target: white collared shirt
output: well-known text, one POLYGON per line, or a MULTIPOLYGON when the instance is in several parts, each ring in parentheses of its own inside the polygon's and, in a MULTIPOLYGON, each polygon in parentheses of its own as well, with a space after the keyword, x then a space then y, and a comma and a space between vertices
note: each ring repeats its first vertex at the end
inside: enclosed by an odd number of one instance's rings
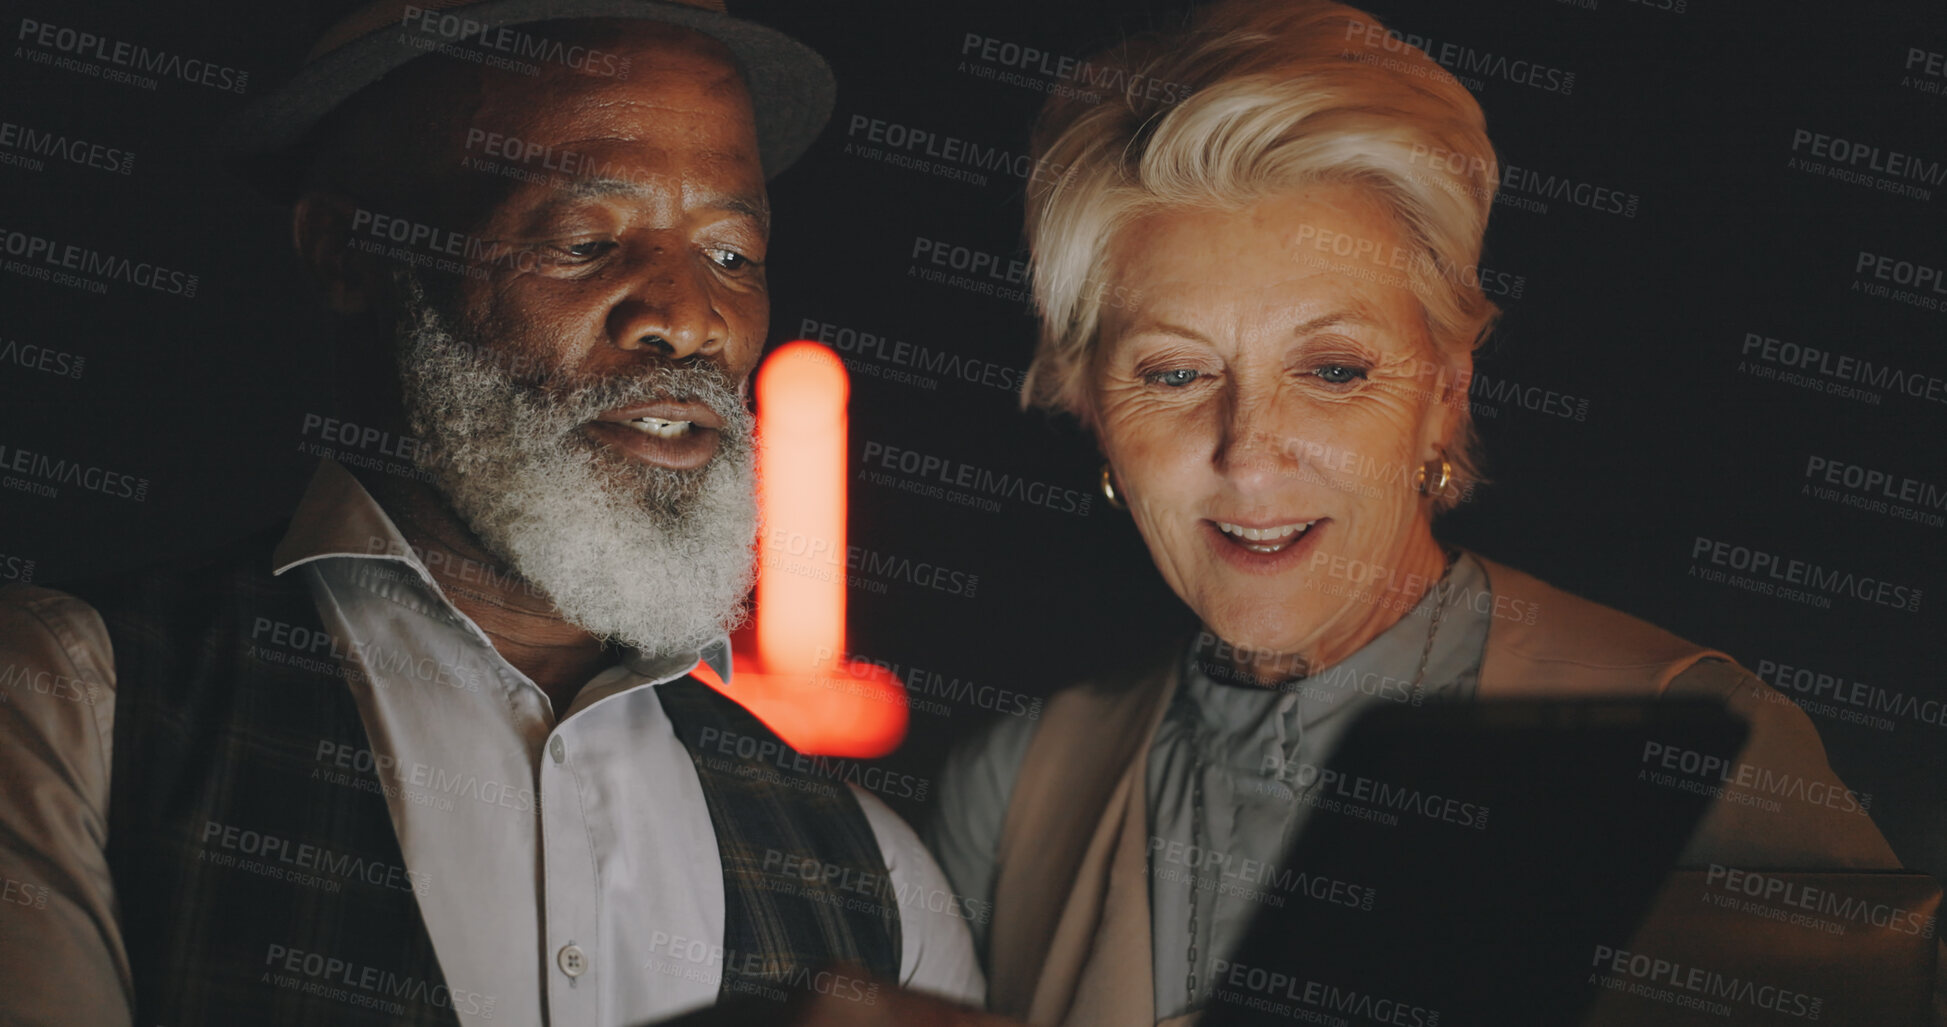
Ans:
MULTIPOLYGON (((318 769, 352 787, 371 769, 384 787, 408 872, 421 882, 420 909, 462 1023, 637 1024, 712 1004, 718 994, 725 905, 715 834, 693 765, 657 698, 656 686, 682 678, 697 659, 628 660, 590 679, 558 722, 544 692, 499 655, 481 629, 451 604, 385 513, 349 473, 329 461, 322 464, 274 557, 274 573, 304 575, 343 664, 369 740, 320 738, 318 769)), ((0 1006, 21 1023, 129 1023, 129 976, 104 855, 111 758, 114 665, 106 634, 85 604, 42 588, 0 591, 0 665, 40 666, 79 683, 96 701, 82 702, 16 689, 0 714, 0 875, 48 899, 43 908, 0 914, 0 1006)), ((901 984, 978 1006, 985 992, 964 919, 928 907, 956 909, 944 877, 907 826, 884 803, 854 786, 901 902, 901 984)), ((728 679, 728 640, 718 639, 704 656, 728 679)), ((461 581, 490 570, 459 567, 461 581)))

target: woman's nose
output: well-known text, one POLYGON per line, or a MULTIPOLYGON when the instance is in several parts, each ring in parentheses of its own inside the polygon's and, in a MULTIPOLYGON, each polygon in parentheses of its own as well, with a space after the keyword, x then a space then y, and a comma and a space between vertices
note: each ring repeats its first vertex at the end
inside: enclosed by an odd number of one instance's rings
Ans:
POLYGON ((1216 459, 1219 469, 1240 486, 1265 485, 1290 467, 1294 447, 1285 427, 1280 422, 1278 406, 1274 395, 1245 386, 1237 389, 1228 398, 1216 459))

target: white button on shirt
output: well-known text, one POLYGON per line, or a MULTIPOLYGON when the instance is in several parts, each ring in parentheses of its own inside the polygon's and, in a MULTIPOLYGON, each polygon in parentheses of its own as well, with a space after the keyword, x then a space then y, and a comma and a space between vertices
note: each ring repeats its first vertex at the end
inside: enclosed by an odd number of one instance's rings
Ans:
MULTIPOLYGON (((419 907, 462 1023, 549 1023, 558 1027, 639 1024, 714 1003, 718 994, 725 908, 716 837, 695 771, 657 697, 657 686, 683 678, 697 657, 651 661, 633 657, 589 680, 558 724, 544 692, 500 656, 479 627, 453 607, 375 501, 339 465, 324 463, 273 558, 276 574, 303 574, 350 670, 345 676, 366 727, 368 753, 352 738, 320 739, 320 767, 326 772, 371 767, 381 779, 407 868, 426 882, 419 907)), ((978 1006, 985 991, 964 920, 926 908, 949 891, 944 877, 904 822, 870 794, 854 788, 886 863, 892 890, 902 901, 900 983, 978 1006)), ((106 810, 108 779, 77 782, 78 802, 106 810)), ((112 896, 76 895, 75 916, 107 906, 112 896)), ((727 640, 718 640, 704 655, 727 678, 727 640)), ((84 985, 66 967, 48 966, 52 987, 84 985)), ((73 888, 109 887, 104 875, 76 872, 73 888)), ((119 951, 119 932, 105 930, 102 944, 119 951)), ((126 973, 126 957, 113 950, 107 963, 126 973)), ((90 724, 104 747, 113 734, 90 724)), ((88 853, 72 857, 87 872, 88 853)), ((0 766, 10 781, 23 771, 0 766)), ((91 707, 66 703, 80 717, 91 707)), ((0 850, 0 866, 17 857, 0 850)))

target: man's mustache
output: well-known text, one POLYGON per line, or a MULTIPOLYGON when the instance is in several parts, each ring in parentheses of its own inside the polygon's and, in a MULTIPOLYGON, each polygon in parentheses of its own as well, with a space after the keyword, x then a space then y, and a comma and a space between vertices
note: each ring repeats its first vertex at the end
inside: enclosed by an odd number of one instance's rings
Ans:
POLYGON ((709 408, 723 422, 725 435, 746 434, 752 417, 743 402, 739 380, 715 362, 659 366, 640 373, 551 381, 531 387, 537 400, 560 412, 562 419, 580 425, 607 411, 629 406, 664 401, 698 403, 709 408))
POLYGON ((665 401, 701 403, 723 422, 722 434, 729 440, 740 439, 751 434, 753 419, 744 401, 743 381, 711 357, 699 355, 648 366, 637 371, 603 376, 579 376, 564 370, 547 353, 565 350, 510 345, 495 328, 459 314, 430 293, 414 268, 406 267, 394 272, 394 282, 406 299, 398 330, 407 351, 401 355, 410 361, 414 349, 425 344, 415 339, 416 329, 435 332, 442 345, 472 369, 513 387, 526 406, 564 422, 564 432, 596 418, 601 413, 619 407, 665 401))

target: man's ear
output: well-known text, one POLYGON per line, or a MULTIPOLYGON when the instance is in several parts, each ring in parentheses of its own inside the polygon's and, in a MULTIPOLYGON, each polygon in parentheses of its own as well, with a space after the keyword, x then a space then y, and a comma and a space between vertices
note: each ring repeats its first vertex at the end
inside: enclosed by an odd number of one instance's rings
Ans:
POLYGON ((347 316, 363 315, 380 304, 388 284, 366 255, 352 248, 352 222, 358 207, 343 195, 307 190, 295 203, 292 222, 292 243, 301 262, 323 291, 327 303, 334 311, 347 316))

